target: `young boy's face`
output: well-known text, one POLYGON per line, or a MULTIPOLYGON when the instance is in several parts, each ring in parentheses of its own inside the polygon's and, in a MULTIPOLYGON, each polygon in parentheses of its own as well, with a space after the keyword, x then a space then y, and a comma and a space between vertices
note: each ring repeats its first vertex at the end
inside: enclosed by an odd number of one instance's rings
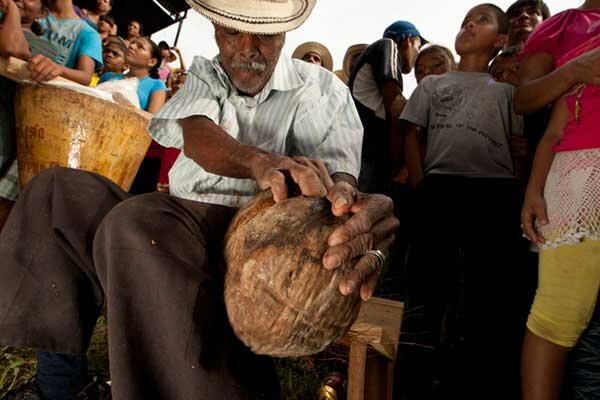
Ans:
POLYGON ((519 62, 517 56, 505 57, 495 62, 490 71, 491 75, 493 76, 496 81, 501 82, 508 83, 518 87, 519 83, 519 79, 518 75, 519 67, 519 62))
POLYGON ((433 53, 422 54, 418 59, 415 65, 415 76, 418 84, 426 77, 430 75, 440 75, 450 71, 451 67, 450 63, 448 59, 437 52, 431 52, 433 53))
POLYGON ((455 41, 455 47, 458 54, 462 56, 469 53, 495 53, 497 49, 502 48, 506 41, 507 36, 499 33, 499 24, 496 14, 492 8, 484 5, 480 5, 475 7, 469 11, 464 20, 455 41))
POLYGON ((104 72, 109 72, 120 73, 125 70, 125 49, 118 45, 113 43, 109 43, 103 50, 104 68, 104 72))

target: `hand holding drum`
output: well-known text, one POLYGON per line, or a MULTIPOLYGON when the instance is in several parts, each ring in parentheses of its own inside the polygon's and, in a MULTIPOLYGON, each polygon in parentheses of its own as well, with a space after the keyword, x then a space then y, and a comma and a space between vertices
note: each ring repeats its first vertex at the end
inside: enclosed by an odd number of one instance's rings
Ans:
POLYGON ((261 193, 237 214, 230 226, 225 242, 225 259, 227 266, 225 285, 225 301, 230 322, 237 336, 256 353, 280 357, 295 357, 319 352, 343 335, 355 320, 360 307, 361 297, 365 300, 371 296, 381 270, 382 258, 394 240, 393 234, 399 223, 393 216, 393 203, 386 196, 359 194, 349 183, 339 182, 334 185, 322 164, 304 159, 291 159, 279 156, 274 169, 263 168, 264 174, 256 179, 262 188, 272 188, 271 182, 281 180, 285 183, 285 173, 297 183, 302 193, 306 194, 306 186, 313 192, 312 197, 302 196, 288 198, 288 186, 283 197, 280 189, 261 193), (313 178, 321 181, 323 186, 320 197, 318 185, 313 178), (281 165, 296 169, 293 173, 281 165))

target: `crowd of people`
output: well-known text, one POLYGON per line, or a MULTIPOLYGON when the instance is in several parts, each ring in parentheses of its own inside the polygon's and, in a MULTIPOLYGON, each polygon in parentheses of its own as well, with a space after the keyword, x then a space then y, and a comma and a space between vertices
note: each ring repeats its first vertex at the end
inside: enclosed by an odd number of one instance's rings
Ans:
POLYGON ((600 282, 600 127, 596 124, 600 77, 600 1, 586 0, 582 6, 553 15, 542 0, 518 0, 506 10, 488 2, 466 10, 452 50, 429 41, 427 30, 402 19, 388 26, 376 43, 350 45, 338 71, 326 45, 312 40, 297 47, 290 58, 281 55, 286 32, 302 25, 317 0, 284 0, 305 10, 288 16, 278 5, 282 0, 187 1, 214 23, 219 55, 213 60, 197 57, 188 71, 179 50, 144 36, 142 22, 131 20, 122 38, 111 15, 112 0, 98 0, 94 10, 76 8, 70 0, 0 0, 0 56, 28 60, 31 81, 44 82, 59 76, 89 87, 119 80, 134 83, 140 108, 155 116, 149 128, 154 140, 128 194, 103 178, 86 172, 55 168, 43 172, 19 193, 13 102, 16 84, 0 77, 0 259, 0 344, 39 347, 37 377, 5 399, 72 399, 87 382, 86 347, 103 304, 108 308, 110 360, 114 398, 229 399, 278 398, 271 360, 253 355, 236 340, 224 316, 219 246, 231 215, 260 189, 270 189, 276 202, 287 198, 286 172, 306 196, 327 196, 335 215, 354 215, 330 239, 322 264, 331 270, 351 259, 358 264, 339 286, 343 296, 358 291, 365 301, 374 294, 404 300, 417 316, 405 322, 403 335, 416 346, 401 346, 396 397, 408 400, 466 398, 544 400, 600 398, 600 312, 595 311, 600 282), (419 86, 407 99, 403 94, 403 75, 414 73, 419 86), (29 210, 50 210, 39 217, 29 210), (179 69, 169 66, 179 58, 179 69))

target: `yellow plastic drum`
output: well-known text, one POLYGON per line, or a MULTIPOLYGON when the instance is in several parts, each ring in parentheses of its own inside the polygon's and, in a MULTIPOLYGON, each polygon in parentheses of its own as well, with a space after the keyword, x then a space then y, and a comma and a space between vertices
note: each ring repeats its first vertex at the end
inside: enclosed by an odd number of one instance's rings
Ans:
POLYGON ((20 180, 20 186, 24 187, 35 175, 47 168, 56 166, 69 167, 94 172, 106 177, 128 191, 151 142, 147 129, 150 121, 149 114, 68 88, 48 85, 35 85, 25 84, 18 87, 15 103, 18 163, 20 180))

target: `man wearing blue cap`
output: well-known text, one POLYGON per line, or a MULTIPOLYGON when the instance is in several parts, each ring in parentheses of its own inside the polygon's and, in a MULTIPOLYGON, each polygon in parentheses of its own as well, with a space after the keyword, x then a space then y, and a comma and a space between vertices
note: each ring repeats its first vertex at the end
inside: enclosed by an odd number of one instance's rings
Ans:
POLYGON ((392 106, 395 102, 400 107, 395 107, 394 114, 399 114, 406 100, 402 95, 403 86, 402 75, 410 73, 414 66, 420 47, 427 42, 412 23, 405 21, 396 21, 384 31, 383 38, 370 45, 363 53, 350 75, 349 86, 364 127, 361 171, 358 184, 361 191, 372 193, 388 193, 389 185, 395 165, 399 159, 395 154, 401 154, 401 142, 398 125, 398 115, 392 116, 392 106))

